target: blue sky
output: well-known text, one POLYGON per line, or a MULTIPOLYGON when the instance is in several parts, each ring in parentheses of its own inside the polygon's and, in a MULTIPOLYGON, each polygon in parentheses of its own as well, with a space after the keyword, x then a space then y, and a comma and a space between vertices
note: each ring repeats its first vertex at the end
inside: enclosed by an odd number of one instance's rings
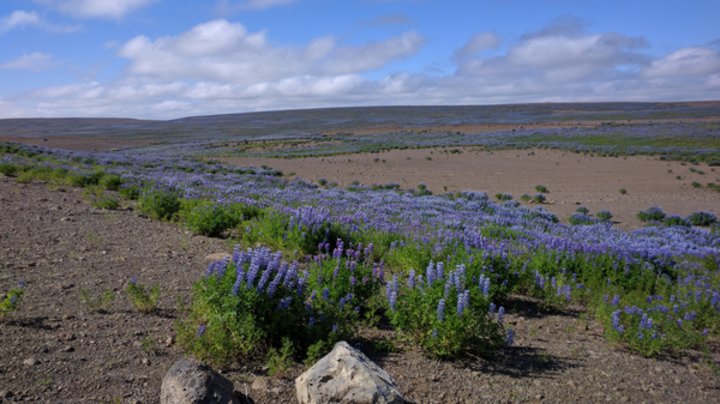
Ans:
POLYGON ((482 1, 374 0, 3 0, 0 4, 0 118, 44 116, 118 116, 165 119, 193 115, 276 109, 361 105, 476 104, 563 101, 656 101, 720 99, 720 1, 496 0, 482 1))

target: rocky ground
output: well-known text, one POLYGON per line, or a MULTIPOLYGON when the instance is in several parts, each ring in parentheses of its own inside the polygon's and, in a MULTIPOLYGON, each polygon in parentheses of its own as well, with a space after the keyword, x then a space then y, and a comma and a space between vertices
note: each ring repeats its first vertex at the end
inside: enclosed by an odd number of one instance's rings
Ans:
MULTIPOLYGON (((176 225, 152 221, 131 210, 103 211, 91 207, 81 189, 52 190, 42 183, 16 184, 14 180, 0 177, 0 291, 6 291, 22 278, 28 283, 19 309, 0 321, 0 402, 25 401, 58 402, 158 402, 162 376, 182 352, 174 342, 173 323, 178 315, 178 300, 189 300, 191 284, 204 274, 208 255, 232 249, 226 241, 190 235, 176 225), (134 276, 143 284, 160 284, 162 291, 159 313, 147 315, 134 312, 124 293, 128 280, 134 276), (91 312, 78 296, 83 287, 96 294, 111 289, 116 297, 106 313, 91 312)), ((478 360, 444 362, 432 360, 415 351, 374 352, 367 340, 380 332, 372 331, 365 340, 353 343, 392 375, 407 399, 417 402, 716 402, 720 396, 720 346, 714 342, 702 352, 691 352, 680 358, 647 359, 629 353, 604 341, 601 328, 581 311, 549 312, 531 302, 519 300, 510 307, 508 320, 516 332, 516 344, 494 361, 478 360)), ((258 403, 294 402, 294 378, 305 369, 298 365, 279 377, 268 377, 262 367, 250 365, 220 371, 234 383, 236 390, 258 403)))

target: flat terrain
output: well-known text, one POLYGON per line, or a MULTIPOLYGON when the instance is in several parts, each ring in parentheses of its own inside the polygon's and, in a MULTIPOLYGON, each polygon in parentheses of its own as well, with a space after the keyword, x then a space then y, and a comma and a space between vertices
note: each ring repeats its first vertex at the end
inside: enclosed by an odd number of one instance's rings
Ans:
POLYGON ((471 147, 391 151, 322 157, 292 158, 256 158, 236 157, 213 159, 242 166, 268 166, 313 181, 323 179, 346 186, 355 181, 365 185, 397 183, 404 189, 423 183, 436 194, 466 190, 485 191, 491 196, 498 192, 509 193, 517 199, 523 194, 536 195, 535 185, 544 185, 551 191, 546 195, 548 203, 541 205, 565 220, 580 204, 594 212, 604 209, 610 210, 622 228, 636 228, 642 224, 636 219, 636 213, 651 206, 658 206, 670 213, 684 215, 700 210, 708 210, 720 214, 720 193, 710 189, 692 187, 692 181, 704 185, 709 182, 720 183, 720 167, 712 167, 702 164, 696 166, 674 161, 661 161, 654 157, 644 156, 616 157, 598 157, 587 154, 550 150, 523 150, 481 151, 471 147), (621 194, 619 189, 625 189, 627 194, 621 194))
MULTIPOLYGON (((80 189, 50 190, 40 183, 16 184, 14 180, 0 177, 0 291, 10 289, 20 277, 27 281, 26 292, 18 310, 0 322, 0 401, 67 402, 158 402, 162 376, 182 351, 173 341, 172 323, 178 316, 176 299, 189 299, 191 283, 204 275, 207 255, 231 249, 223 240, 191 236, 175 225, 142 218, 133 210, 103 211, 89 207, 80 189), (133 312, 122 290, 133 275, 143 284, 161 284, 162 294, 159 313, 148 316, 133 312), (81 287, 96 293, 109 289, 117 296, 107 313, 91 313, 78 297, 81 287)), ((507 324, 516 331, 516 345, 502 351, 497 359, 440 362, 428 359, 410 348, 390 353, 371 352, 368 342, 354 342, 392 375, 407 399, 420 403, 481 402, 715 402, 720 395, 720 348, 716 340, 708 342, 705 353, 691 352, 680 358, 646 359, 613 346, 602 338, 602 328, 578 307, 562 311, 547 311, 530 300, 512 299, 503 303, 508 309, 507 324)), ((294 378, 304 369, 297 365, 281 377, 267 378, 261 365, 245 363, 242 367, 224 370, 239 392, 248 394, 256 403, 294 402, 294 378)), ((372 330, 363 334, 366 341, 386 331, 372 330)))

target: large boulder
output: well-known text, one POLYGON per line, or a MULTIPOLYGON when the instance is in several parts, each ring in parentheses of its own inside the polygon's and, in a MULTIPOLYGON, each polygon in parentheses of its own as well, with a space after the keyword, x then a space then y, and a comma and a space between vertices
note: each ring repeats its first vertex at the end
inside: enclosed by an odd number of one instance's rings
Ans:
POLYGON ((343 341, 337 343, 333 350, 295 380, 297 398, 300 404, 335 403, 404 403, 405 401, 396 384, 389 374, 368 358, 361 352, 343 341))
POLYGON ((233 395, 233 383, 206 365, 192 358, 181 358, 173 364, 163 379, 161 389, 160 404, 199 403, 240 403, 233 395))

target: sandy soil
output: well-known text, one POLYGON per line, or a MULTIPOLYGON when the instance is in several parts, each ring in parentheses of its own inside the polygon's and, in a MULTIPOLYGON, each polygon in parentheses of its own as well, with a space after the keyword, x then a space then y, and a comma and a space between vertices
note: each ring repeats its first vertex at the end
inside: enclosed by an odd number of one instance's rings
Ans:
POLYGON ((472 148, 462 148, 460 154, 450 153, 451 148, 449 149, 395 150, 386 152, 305 158, 225 158, 219 160, 233 164, 259 166, 266 165, 303 178, 316 181, 322 178, 346 186, 355 181, 368 185, 375 184, 398 183, 403 188, 413 188, 422 182, 435 193, 469 190, 484 191, 491 195, 501 192, 509 193, 517 199, 523 194, 536 195, 535 185, 544 185, 551 191, 546 195, 548 202, 542 205, 565 220, 580 205, 587 207, 593 213, 603 209, 610 210, 621 227, 634 228, 642 225, 636 218, 636 213, 651 206, 658 206, 670 213, 686 215, 699 210, 708 210, 720 214, 720 193, 706 188, 694 188, 691 182, 696 181, 704 185, 709 182, 720 183, 720 168, 663 161, 647 156, 619 157, 597 157, 571 152, 548 150, 528 150, 482 151, 472 148), (690 172, 691 167, 704 173, 690 172), (628 194, 622 195, 619 189, 625 189, 628 194))
MULTIPOLYGON (((176 299, 189 299, 191 284, 205 273, 206 255, 229 250, 226 241, 191 236, 175 225, 148 220, 131 210, 102 211, 89 207, 80 190, 50 191, 42 183, 16 184, 14 180, 0 177, 0 258, 0 292, 11 288, 20 277, 27 281, 26 293, 17 311, 0 321, 0 403, 20 401, 63 403, 158 403, 162 377, 182 351, 173 341, 173 321, 177 318, 176 299), (132 275, 145 284, 161 284, 162 294, 159 313, 144 316, 132 310, 122 291, 132 275), (117 297, 106 313, 90 312, 78 297, 81 287, 92 291, 113 290, 117 297)), ((507 325, 516 331, 516 344, 491 361, 478 359, 440 362, 428 358, 409 347, 391 353, 373 352, 367 341, 382 335, 393 338, 384 330, 363 331, 363 339, 352 342, 388 371, 408 400, 419 403, 494 402, 714 402, 720 393, 720 349, 716 341, 707 344, 707 353, 691 352, 680 358, 647 359, 627 352, 604 341, 601 327, 578 308, 562 311, 546 311, 529 299, 514 298, 502 303, 508 308, 507 325)), ((261 364, 245 363, 222 371, 234 383, 236 392, 246 394, 256 403, 289 403, 295 401, 294 378, 305 369, 298 364, 279 377, 269 377, 261 364)))

